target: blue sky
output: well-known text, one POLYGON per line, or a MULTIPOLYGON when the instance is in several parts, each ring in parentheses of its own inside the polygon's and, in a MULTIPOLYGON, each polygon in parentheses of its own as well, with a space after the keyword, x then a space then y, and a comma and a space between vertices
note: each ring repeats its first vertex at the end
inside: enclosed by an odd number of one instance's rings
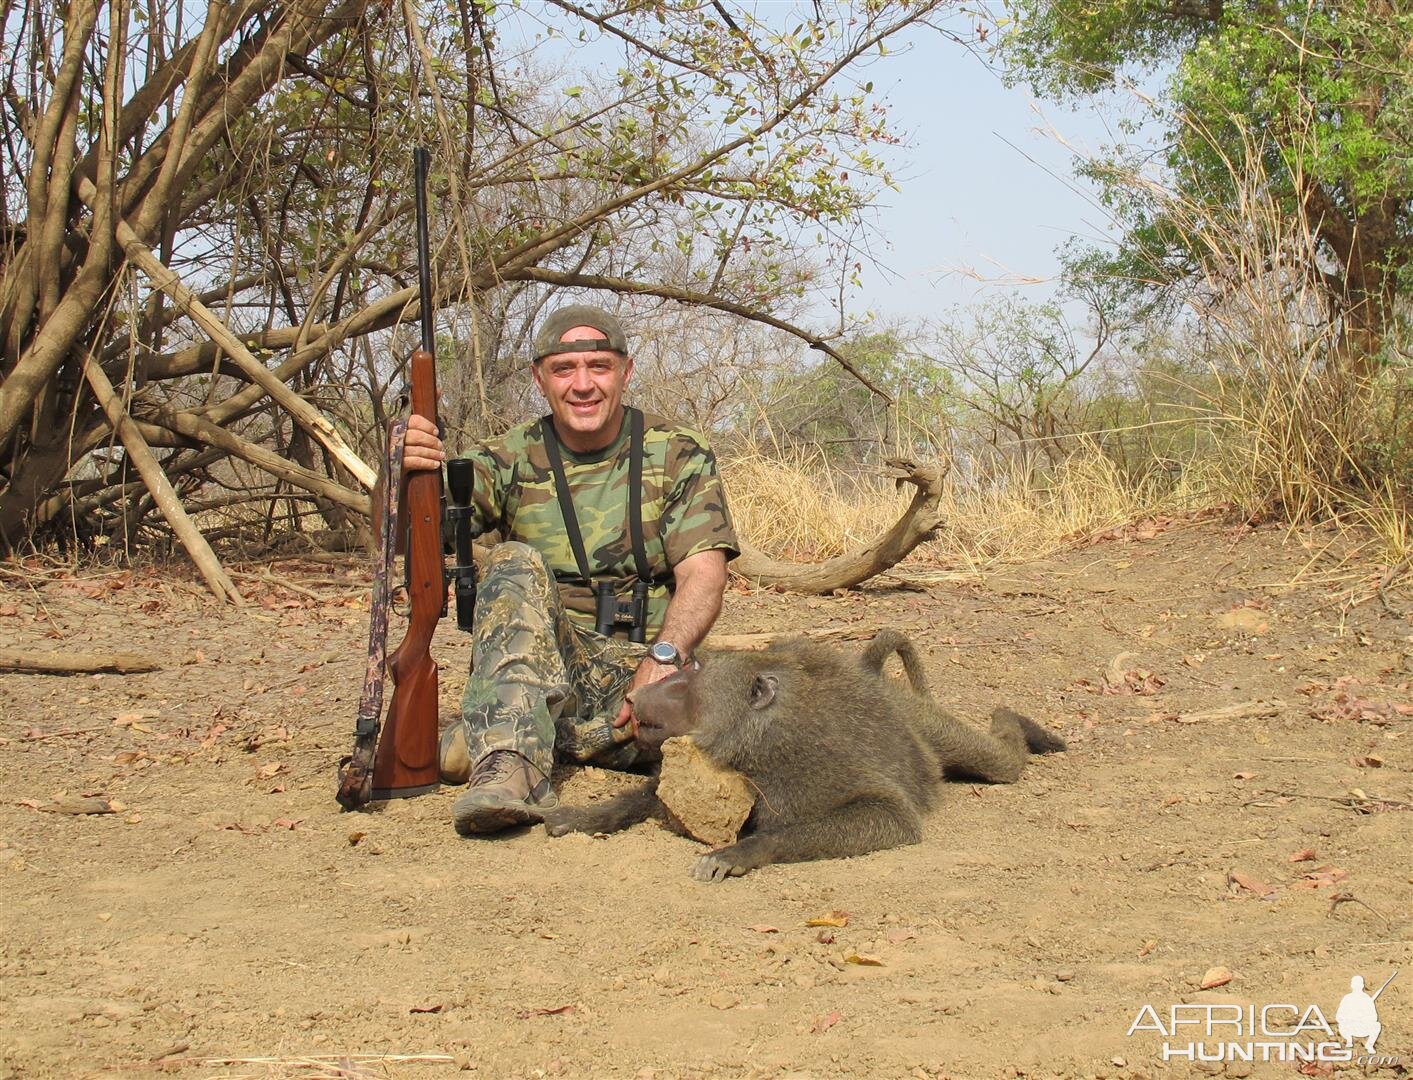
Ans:
MULTIPOLYGON (((906 146, 883 150, 900 190, 881 190, 860 289, 846 295, 846 314, 852 323, 871 312, 882 320, 914 320, 1012 289, 1033 300, 1046 300, 1056 291, 1057 249, 1073 236, 1103 243, 1109 224, 1084 183, 1073 176, 1075 148, 1090 153, 1118 140, 1108 128, 1120 102, 1110 97, 1103 113, 1089 104, 1077 109, 1034 99, 1025 86, 1007 87, 985 53, 974 52, 943 34, 924 27, 889 41, 889 55, 854 68, 840 83, 871 81, 889 105, 893 131, 906 137, 906 146)), ((591 35, 583 43, 560 38, 551 44, 538 37, 542 23, 528 19, 521 30, 542 49, 573 50, 577 65, 598 63, 609 74, 621 61, 619 46, 591 35)), ((728 5, 765 21, 796 22, 810 6, 802 0, 728 0, 728 5)), ((975 16, 959 10, 945 25, 960 38, 974 38, 975 16)), ((836 323, 837 293, 829 291, 813 310, 822 325, 836 323)))
POLYGON ((1037 103, 1025 87, 1008 88, 983 58, 934 33, 914 36, 910 50, 879 63, 868 74, 887 95, 896 127, 910 134, 910 145, 893 155, 901 190, 882 193, 878 229, 888 246, 875 252, 883 267, 865 267, 864 287, 855 304, 883 316, 925 316, 952 305, 971 303, 995 291, 1015 289, 1036 300, 1050 297, 1059 265, 1054 251, 1072 235, 1098 241, 1107 236, 1107 221, 1083 183, 1072 176, 1072 151, 1055 136, 1090 152, 1113 140, 1102 117, 1092 108, 1073 110, 1049 102, 1037 103))

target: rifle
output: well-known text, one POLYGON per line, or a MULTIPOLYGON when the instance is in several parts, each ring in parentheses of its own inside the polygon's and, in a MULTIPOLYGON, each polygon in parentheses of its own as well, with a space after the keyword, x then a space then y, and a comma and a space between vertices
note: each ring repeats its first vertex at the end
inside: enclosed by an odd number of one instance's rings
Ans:
MULTIPOLYGON (((430 641, 446 606, 446 578, 442 543, 441 470, 418 470, 401 480, 405 420, 390 426, 385 478, 385 495, 371 615, 368 666, 357 718, 354 752, 340 763, 338 801, 345 809, 355 809, 374 799, 411 797, 435 790, 439 784, 438 737, 438 671, 430 653, 430 641), (410 609, 409 627, 403 640, 386 665, 393 679, 393 693, 380 731, 388 611, 391 595, 391 571, 400 528, 407 530, 404 561, 410 609)), ((414 150, 421 345, 410 356, 411 412, 438 423, 426 185, 429 161, 426 149, 414 150)))

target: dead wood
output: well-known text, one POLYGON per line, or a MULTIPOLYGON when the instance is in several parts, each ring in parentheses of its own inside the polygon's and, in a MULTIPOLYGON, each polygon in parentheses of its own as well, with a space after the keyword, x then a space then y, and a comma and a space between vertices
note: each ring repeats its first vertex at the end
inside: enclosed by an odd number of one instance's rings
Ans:
POLYGON ((206 540, 187 514, 178 495, 133 421, 129 418, 110 381, 96 363, 86 362, 84 366, 85 377, 157 506, 183 545, 217 599, 242 606, 243 599, 206 540))
POLYGON ((1267 718, 1279 715, 1286 707, 1284 702, 1278 699, 1256 699, 1212 709, 1190 712, 1167 717, 1175 722, 1187 724, 1205 722, 1226 722, 1241 720, 1267 718))
MULTIPOLYGON (((366 488, 371 489, 376 481, 376 474, 345 442, 333 425, 319 410, 297 394, 260 362, 218 316, 203 304, 175 273, 158 259, 125 220, 117 217, 115 236, 128 258, 174 301, 178 310, 190 316, 237 365, 246 376, 266 393, 315 438, 366 488)), ((79 175, 76 186, 80 197, 91 206, 98 194, 91 181, 79 175)))
POLYGON ((730 565, 733 572, 754 584, 802 593, 823 594, 852 587, 896 565, 919 544, 932 537, 942 525, 939 506, 946 469, 940 465, 922 466, 903 459, 889 459, 886 472, 900 484, 910 483, 917 489, 905 513, 890 529, 864 546, 813 566, 803 566, 771 558, 745 542, 741 542, 741 556, 730 565))
MULTIPOLYGON (((163 428, 192 440, 220 449, 296 486, 319 495, 366 516, 370 513, 370 497, 353 491, 323 476, 312 472, 272 451, 259 446, 214 423, 190 413, 164 410, 147 417, 159 431, 163 428)), ((148 424, 139 424, 145 436, 148 424)))
POLYGON ((86 653, 76 652, 38 653, 14 650, 0 650, 0 671, 60 675, 106 673, 128 674, 161 670, 161 664, 149 658, 133 653, 86 653))
POLYGON ((775 641, 796 637, 804 637, 810 640, 823 642, 860 639, 872 637, 877 631, 877 626, 859 624, 855 626, 839 627, 801 631, 789 631, 710 635, 706 643, 708 648, 730 650, 750 650, 763 649, 775 641))

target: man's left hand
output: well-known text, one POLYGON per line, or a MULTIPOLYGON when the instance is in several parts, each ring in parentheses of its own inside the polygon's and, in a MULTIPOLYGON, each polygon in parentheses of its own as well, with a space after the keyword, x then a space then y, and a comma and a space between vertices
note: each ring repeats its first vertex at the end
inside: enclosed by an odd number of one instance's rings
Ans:
MULTIPOLYGON (((661 664, 649 658, 644 658, 637 669, 628 692, 629 694, 641 688, 666 678, 673 674, 677 669, 672 664, 661 664)), ((621 728, 629 723, 633 718, 632 705, 626 696, 619 713, 612 725, 616 728, 621 728)))
MULTIPOLYGON (((726 553, 719 549, 708 549, 689 556, 673 566, 677 589, 669 602, 658 640, 676 645, 679 655, 691 656, 704 638, 719 613, 727 578, 726 553)), ((667 678, 679 669, 673 664, 660 664, 650 658, 644 658, 636 670, 629 693, 667 678)), ((626 698, 612 726, 621 729, 634 718, 631 705, 626 698)))

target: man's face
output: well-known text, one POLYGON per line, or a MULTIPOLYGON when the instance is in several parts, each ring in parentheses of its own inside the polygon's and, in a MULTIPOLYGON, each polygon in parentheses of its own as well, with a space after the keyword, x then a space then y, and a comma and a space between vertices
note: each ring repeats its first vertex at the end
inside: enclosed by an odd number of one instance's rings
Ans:
MULTIPOLYGON (((550 405, 559 437, 570 450, 588 452, 604 448, 617 437, 622 419, 621 408, 623 393, 632 371, 632 360, 611 351, 551 353, 532 365, 533 379, 550 405)), ((592 327, 578 326, 565 333, 560 341, 572 341, 604 338, 604 333, 592 327)))

